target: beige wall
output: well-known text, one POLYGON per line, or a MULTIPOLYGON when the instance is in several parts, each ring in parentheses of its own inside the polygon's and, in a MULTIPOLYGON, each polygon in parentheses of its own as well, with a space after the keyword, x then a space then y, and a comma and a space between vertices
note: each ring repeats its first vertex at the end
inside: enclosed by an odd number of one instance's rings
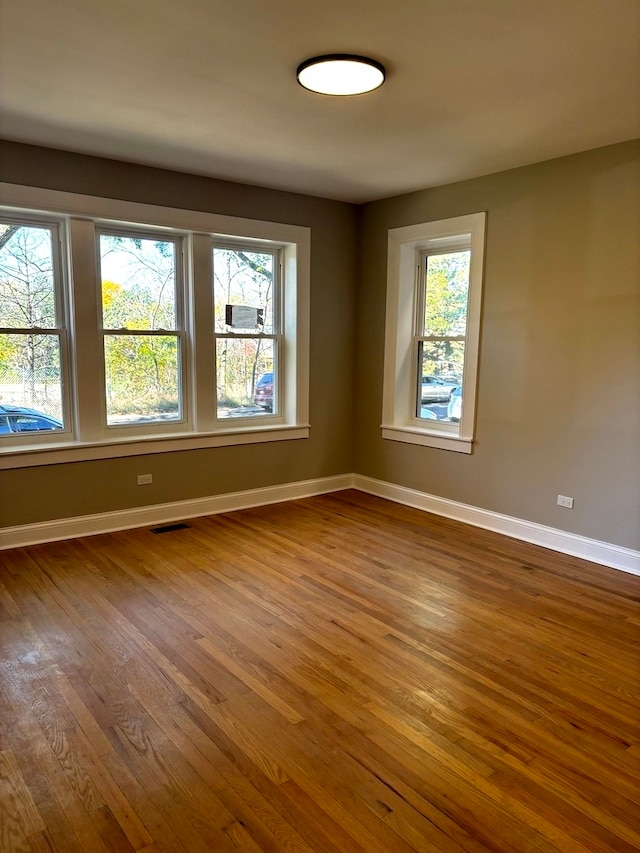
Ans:
POLYGON ((362 210, 360 277, 358 295, 357 407, 355 468, 359 473, 479 507, 635 549, 640 548, 640 144, 636 141, 469 181, 368 204, 362 210), (389 228, 477 212, 488 211, 484 301, 477 412, 477 443, 471 456, 380 439, 386 274, 386 241, 389 228), (567 510, 556 506, 557 493, 575 497, 575 509, 567 510))
POLYGON ((15 183, 161 205, 309 226, 312 230, 311 255, 311 435, 309 439, 133 457, 108 460, 0 471, 0 527, 134 507, 140 505, 176 501, 343 473, 352 470, 354 335, 354 292, 357 209, 352 205, 50 150, 2 142, 0 149, 0 180, 15 183), (141 488, 134 484, 138 472, 152 472, 154 485, 141 488))
POLYGON ((310 226, 312 230, 311 361, 311 438, 306 440, 155 455, 0 472, 0 527, 210 495, 353 471, 469 504, 636 549, 640 548, 640 145, 633 142, 380 202, 362 207, 10 143, 0 148, 1 180, 63 190, 310 226), (380 439, 386 274, 387 228, 487 210, 488 216, 485 288, 477 420, 477 444, 471 456, 380 439), (155 484, 142 490, 134 484, 136 472, 153 472, 155 484), (575 497, 574 511, 556 507, 557 493, 575 497), (359 274, 356 278, 356 249, 360 247, 359 274))

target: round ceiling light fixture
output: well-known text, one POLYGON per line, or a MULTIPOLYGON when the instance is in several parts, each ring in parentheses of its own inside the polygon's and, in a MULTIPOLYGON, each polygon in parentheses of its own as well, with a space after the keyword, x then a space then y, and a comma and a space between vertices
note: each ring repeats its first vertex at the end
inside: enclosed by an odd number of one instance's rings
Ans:
POLYGON ((298 82, 306 89, 322 94, 342 96, 361 94, 374 90, 384 83, 386 74, 384 66, 375 60, 362 56, 347 54, 331 54, 311 58, 300 64, 296 70, 298 82))

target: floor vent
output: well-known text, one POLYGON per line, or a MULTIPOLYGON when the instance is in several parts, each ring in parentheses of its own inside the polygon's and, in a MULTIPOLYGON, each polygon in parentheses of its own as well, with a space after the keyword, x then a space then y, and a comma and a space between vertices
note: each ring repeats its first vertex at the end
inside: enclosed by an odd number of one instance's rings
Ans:
POLYGON ((190 528, 189 524, 183 523, 177 523, 175 524, 166 525, 150 529, 153 534, 159 534, 171 532, 190 528))

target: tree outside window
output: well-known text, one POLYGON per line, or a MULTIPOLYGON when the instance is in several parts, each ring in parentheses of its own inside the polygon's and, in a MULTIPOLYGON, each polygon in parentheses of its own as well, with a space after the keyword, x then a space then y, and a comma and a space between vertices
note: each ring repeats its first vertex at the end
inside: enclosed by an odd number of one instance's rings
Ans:
POLYGON ((255 417, 278 412, 277 384, 279 345, 279 319, 274 297, 277 254, 217 245, 213 251, 214 297, 214 327, 216 339, 216 376, 218 417, 255 417), (246 328, 230 326, 227 322, 227 306, 244 307, 255 310, 256 324, 246 328), (271 398, 259 398, 261 402, 256 403, 256 386, 260 378, 271 374, 271 398))
POLYGON ((55 225, 49 226, 6 221, 0 223, 0 404, 33 408, 59 419, 63 416, 62 392, 60 308, 57 304, 56 263, 57 229, 55 225))
POLYGON ((104 233, 99 236, 102 283, 101 289, 104 348, 107 422, 112 425, 136 422, 175 420, 181 417, 182 406, 180 390, 181 362, 182 358, 180 337, 177 333, 180 316, 177 282, 176 245, 174 241, 104 233))

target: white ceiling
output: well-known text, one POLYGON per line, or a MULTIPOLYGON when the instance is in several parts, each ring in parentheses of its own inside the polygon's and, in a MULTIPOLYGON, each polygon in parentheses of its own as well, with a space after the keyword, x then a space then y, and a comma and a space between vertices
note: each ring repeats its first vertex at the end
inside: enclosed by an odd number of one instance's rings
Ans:
POLYGON ((2 136, 10 139, 349 201, 360 202, 450 182, 640 137, 640 0, 315 0, 3 0, 0 20, 2 136), (296 65, 311 55, 331 52, 366 53, 387 65, 387 83, 376 92, 352 98, 332 98, 306 92, 295 80, 296 65))

